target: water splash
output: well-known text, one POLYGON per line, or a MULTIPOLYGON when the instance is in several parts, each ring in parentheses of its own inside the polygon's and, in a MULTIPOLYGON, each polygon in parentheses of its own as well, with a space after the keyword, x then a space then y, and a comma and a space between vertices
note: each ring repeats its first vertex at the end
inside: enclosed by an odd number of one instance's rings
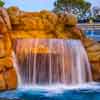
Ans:
POLYGON ((18 68, 20 78, 19 78, 21 83, 19 85, 20 87, 30 85, 30 86, 41 85, 51 85, 56 84, 73 85, 77 85, 85 83, 92 81, 92 78, 90 66, 86 52, 82 44, 79 40, 71 40, 53 39, 17 39, 14 44, 14 49, 16 57, 18 63, 17 70, 18 68))

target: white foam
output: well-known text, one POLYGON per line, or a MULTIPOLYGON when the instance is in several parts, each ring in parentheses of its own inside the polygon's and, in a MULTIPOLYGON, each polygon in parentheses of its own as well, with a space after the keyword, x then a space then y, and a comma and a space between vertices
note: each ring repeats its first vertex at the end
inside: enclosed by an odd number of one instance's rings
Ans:
POLYGON ((82 84, 78 85, 69 85, 69 86, 62 84, 48 85, 43 86, 41 85, 33 85, 35 86, 29 85, 25 85, 21 87, 18 88, 25 91, 26 90, 31 90, 29 89, 33 90, 35 90, 39 91, 37 90, 42 91, 40 90, 46 91, 57 92, 61 92, 65 90, 76 90, 87 89, 91 89, 95 90, 99 88, 100 88, 99 84, 95 82, 91 82, 91 83, 82 84))

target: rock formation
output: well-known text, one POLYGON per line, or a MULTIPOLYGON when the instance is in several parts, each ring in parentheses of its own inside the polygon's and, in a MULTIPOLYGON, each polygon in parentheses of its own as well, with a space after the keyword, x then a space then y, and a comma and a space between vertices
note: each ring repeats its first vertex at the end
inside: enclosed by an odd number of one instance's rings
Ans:
POLYGON ((9 18, 7 11, 3 8, 0 8, 0 90, 15 89, 17 85, 17 78, 13 63, 12 52, 12 48, 10 36, 7 32, 11 30, 11 26, 9 18))
POLYGON ((39 12, 29 12, 21 11, 19 8, 15 7, 11 7, 7 9, 1 8, 0 9, 1 16, 0 17, 0 66, 1 71, 0 76, 0 80, 2 81, 2 85, 0 82, 0 89, 6 89, 15 88, 17 84, 16 77, 16 76, 12 62, 13 61, 9 61, 9 59, 12 59, 11 54, 13 45, 13 41, 18 38, 53 38, 72 39, 77 39, 81 40, 88 54, 89 59, 91 64, 93 75, 93 79, 97 81, 100 81, 100 43, 98 43, 86 37, 82 30, 81 29, 77 27, 77 20, 73 15, 67 14, 55 14, 55 13, 44 10, 39 12), (5 81, 5 73, 9 74, 9 76, 5 81), (14 78, 10 77, 11 74, 14 74, 13 77, 14 78), (5 59, 6 60, 5 63, 1 60, 5 59), (8 80, 13 80, 13 83, 12 81, 8 82, 8 80), (4 45, 7 48, 5 49, 4 50, 4 45), (7 42, 3 42, 3 40, 5 41, 7 42), (4 65, 6 64, 7 66, 4 65), (4 69, 3 71, 1 70, 4 69))

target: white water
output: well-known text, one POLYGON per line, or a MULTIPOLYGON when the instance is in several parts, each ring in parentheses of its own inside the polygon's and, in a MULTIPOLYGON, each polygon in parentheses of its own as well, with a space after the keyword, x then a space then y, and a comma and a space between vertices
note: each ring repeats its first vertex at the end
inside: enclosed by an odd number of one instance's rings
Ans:
MULTIPOLYGON (((18 78, 20 83, 19 82, 19 87, 39 86, 56 86, 53 84, 65 84, 63 85, 56 85, 58 86, 62 86, 62 87, 66 85, 69 86, 78 86, 88 82, 91 82, 92 80, 91 70, 87 55, 85 50, 82 44, 79 40, 71 40, 53 39, 19 39, 15 41, 14 49, 15 53, 18 64, 16 65, 18 65, 16 69, 17 69, 20 78, 18 78)), ((17 61, 13 62, 16 63, 16 62, 17 61)))
POLYGON ((49 92, 50 91, 55 93, 57 90, 57 92, 61 92, 65 90, 86 90, 84 89, 89 90, 89 89, 94 90, 100 90, 100 83, 92 82, 88 82, 90 83, 86 83, 77 85, 69 85, 69 86, 62 84, 58 84, 48 85, 50 86, 46 85, 45 86, 39 85, 33 85, 35 86, 29 85, 31 86, 25 85, 18 88, 20 90, 25 90, 23 91, 27 90, 31 90, 44 91, 48 91, 49 92))

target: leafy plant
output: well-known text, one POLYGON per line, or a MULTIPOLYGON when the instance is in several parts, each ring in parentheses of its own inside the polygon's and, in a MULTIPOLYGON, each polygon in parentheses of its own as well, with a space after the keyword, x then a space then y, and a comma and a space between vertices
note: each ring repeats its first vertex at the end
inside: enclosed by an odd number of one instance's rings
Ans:
POLYGON ((62 13, 66 12, 71 13, 77 15, 77 17, 82 17, 88 13, 89 13, 91 5, 92 4, 84 0, 56 0, 54 4, 55 7, 53 11, 56 12, 60 13, 58 12, 62 13))
POLYGON ((5 3, 4 2, 3 0, 0 0, 0 7, 3 7, 5 3))

